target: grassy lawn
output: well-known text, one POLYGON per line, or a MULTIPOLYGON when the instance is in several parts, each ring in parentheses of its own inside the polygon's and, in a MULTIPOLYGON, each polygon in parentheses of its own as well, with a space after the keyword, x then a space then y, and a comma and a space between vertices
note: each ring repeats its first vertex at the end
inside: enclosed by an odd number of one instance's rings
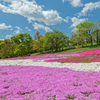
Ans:
MULTIPOLYGON (((100 49, 100 45, 97 46, 95 43, 92 47, 91 44, 86 44, 88 45, 84 45, 83 49, 82 46, 75 46, 75 49, 74 49, 71 47, 67 47, 63 48, 63 51, 59 51, 59 49, 57 52, 53 51, 52 53, 46 53, 49 52, 52 50, 44 51, 44 54, 52 54, 65 53, 71 53, 78 52, 91 50, 100 49)), ((33 53, 30 55, 40 55, 40 52, 36 52, 38 53, 33 53)))

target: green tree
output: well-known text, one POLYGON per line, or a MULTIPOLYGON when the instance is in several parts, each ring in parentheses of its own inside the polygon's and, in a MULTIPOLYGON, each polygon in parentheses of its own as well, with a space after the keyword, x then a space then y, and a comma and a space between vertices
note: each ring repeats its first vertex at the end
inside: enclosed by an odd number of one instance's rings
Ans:
POLYGON ((4 40, 0 40, 0 43, 4 42, 4 40))
POLYGON ((84 22, 83 22, 79 24, 76 26, 77 30, 77 33, 82 34, 83 37, 84 35, 84 37, 89 39, 91 42, 91 47, 93 44, 93 38, 92 31, 93 33, 94 22, 90 21, 86 21, 84 22))
MULTIPOLYGON (((68 38, 65 34, 64 36, 64 32, 60 32, 59 30, 53 30, 53 32, 46 32, 45 35, 45 40, 44 45, 45 47, 55 49, 56 52, 60 45, 60 48, 62 46, 63 47, 64 46, 64 42, 68 41, 67 40, 68 38), (61 44, 62 44, 62 45, 61 46, 61 44)), ((65 43, 65 44, 66 44, 67 43, 65 43)))
POLYGON ((18 36, 12 36, 11 38, 11 42, 14 43, 18 44, 19 46, 20 42, 18 38, 18 36))
POLYGON ((4 42, 1 43, 0 46, 1 47, 0 52, 0 56, 1 58, 14 57, 15 56, 14 53, 15 47, 18 45, 16 44, 11 43, 10 39, 5 39, 4 42))
POLYGON ((11 44, 11 40, 9 39, 4 39, 0 44, 0 50, 2 48, 7 44, 11 44))
POLYGON ((43 53, 44 48, 43 45, 45 40, 44 36, 40 36, 42 37, 36 39, 35 41, 34 39, 34 45, 32 49, 33 51, 37 51, 38 53, 38 51, 42 53, 43 53))
POLYGON ((78 29, 74 28, 71 33, 72 37, 71 35, 70 42, 72 46, 77 45, 82 45, 82 48, 85 43, 85 39, 82 35, 82 34, 77 33, 77 30, 78 29))
POLYGON ((63 48, 69 46, 69 37, 68 37, 65 35, 63 35, 62 41, 59 45, 61 49, 62 47, 62 52, 63 50, 63 48))
POLYGON ((41 36, 38 41, 39 41, 39 50, 42 54, 44 50, 44 48, 43 43, 44 45, 45 37, 43 36, 41 36))
POLYGON ((78 39, 77 34, 73 34, 70 38, 70 43, 72 46, 77 45, 78 45, 78 39))
POLYGON ((98 45, 100 34, 100 20, 96 22, 94 28, 93 34, 97 35, 96 36, 97 44, 98 45))
POLYGON ((29 52, 33 51, 31 50, 33 46, 33 40, 31 36, 29 35, 31 34, 25 33, 20 33, 16 35, 12 37, 11 36, 11 40, 14 44, 15 43, 19 45, 21 43, 22 43, 27 47, 28 51, 29 52))
POLYGON ((16 54, 20 56, 21 56, 27 53, 27 49, 23 43, 19 44, 15 49, 14 54, 16 54))
POLYGON ((43 46, 43 47, 45 51, 48 50, 52 49, 53 52, 54 46, 52 39, 52 32, 46 32, 45 35, 45 40, 43 46))
POLYGON ((0 49, 3 48, 4 44, 4 42, 1 42, 0 45, 0 49))
POLYGON ((8 50, 9 52, 9 46, 10 48, 11 44, 7 44, 3 46, 0 51, 0 57, 2 58, 6 58, 10 57, 9 54, 8 50))
POLYGON ((39 41, 38 40, 34 40, 34 45, 32 49, 33 51, 34 53, 34 51, 38 52, 39 50, 39 41))

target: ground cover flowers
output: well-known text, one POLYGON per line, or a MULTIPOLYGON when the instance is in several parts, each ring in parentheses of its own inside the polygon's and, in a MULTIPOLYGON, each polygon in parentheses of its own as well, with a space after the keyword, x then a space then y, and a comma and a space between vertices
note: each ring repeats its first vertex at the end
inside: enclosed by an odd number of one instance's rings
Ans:
POLYGON ((88 100, 100 100, 100 72, 96 72, 90 71, 91 72, 79 71, 74 71, 70 69, 66 68, 54 68, 38 66, 0 66, 0 78, 1 76, 0 83, 0 100, 4 100, 2 99, 4 98, 8 100, 30 100, 52 100, 83 100, 81 99, 88 100))
POLYGON ((92 50, 79 53, 77 54, 82 55, 91 55, 100 54, 100 49, 96 49, 98 50, 92 50))
POLYGON ((54 56, 56 60, 57 59, 61 57, 65 58, 63 57, 66 56, 75 56, 76 55, 76 56, 80 54, 47 54, 49 55, 37 55, 31 56, 21 57, 9 58, 5 58, 1 60, 14 60, 18 59, 21 60, 21 59, 25 60, 28 59, 37 60, 41 59, 39 60, 43 59, 47 59, 45 58, 49 59, 48 58, 54 59, 54 56))
MULTIPOLYGON (((0 66, 0 100, 6 99, 7 100, 83 100, 100 100, 100 72, 96 72, 90 71, 87 72, 83 71, 74 71, 70 69, 66 68, 54 68, 39 66, 24 66, 18 65, 20 66, 0 66)), ((94 60, 99 61, 99 57, 100 52, 96 53, 96 51, 94 50, 95 52, 88 56, 87 55, 89 55, 89 52, 85 53, 83 51, 83 55, 86 54, 85 56, 83 56, 80 54, 69 55, 69 54, 44 55, 40 55, 23 57, 18 57, 21 59, 27 59, 29 58, 33 60, 41 60, 50 59, 47 61, 51 62, 50 61, 52 62, 54 58, 54 62, 55 61, 66 63, 64 62, 72 62, 79 63, 83 61, 86 62, 93 62, 94 60), (67 57, 69 56, 75 56, 73 57, 67 57), (98 53, 98 57, 97 55, 98 53)), ((14 58, 17 59, 19 58, 14 58)))
MULTIPOLYGON (((100 53, 100 48, 99 50, 95 50, 87 51, 75 54, 73 54, 72 57, 63 58, 59 59, 53 59, 55 60, 48 59, 50 60, 45 60, 45 62, 56 62, 69 63, 87 63, 96 62, 100 62, 100 55, 99 57, 100 53), (73 57, 74 56, 76 55, 76 57, 73 57), (92 57, 87 57, 90 56, 92 57), (86 55, 88 56, 85 56, 86 55), (84 56, 84 57, 83 58, 83 56, 84 56)), ((58 56, 64 56, 64 55, 58 54, 58 56)), ((66 56, 67 55, 65 55, 65 56, 66 56)), ((70 56, 71 56, 71 55, 70 55, 70 56)))
POLYGON ((81 57, 69 57, 65 58, 53 59, 45 60, 45 62, 56 62, 69 63, 85 63, 98 62, 100 61, 100 56, 95 56, 89 57, 85 57, 79 56, 81 57))

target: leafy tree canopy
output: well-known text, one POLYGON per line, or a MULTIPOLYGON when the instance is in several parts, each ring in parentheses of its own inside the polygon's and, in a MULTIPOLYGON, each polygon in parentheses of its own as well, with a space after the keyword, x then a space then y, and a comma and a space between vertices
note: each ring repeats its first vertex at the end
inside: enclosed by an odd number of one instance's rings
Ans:
POLYGON ((83 38, 87 38, 90 39, 91 43, 92 46, 93 44, 93 34, 92 34, 94 26, 94 22, 90 21, 86 21, 84 22, 83 22, 79 24, 76 26, 77 30, 77 33, 81 34, 85 37, 83 38))
POLYGON ((25 33, 20 33, 16 35, 12 37, 11 36, 11 40, 13 43, 17 43, 19 45, 21 43, 23 43, 27 48, 29 52, 30 52, 33 46, 33 40, 31 36, 29 35, 31 34, 25 33))
POLYGON ((14 54, 20 55, 21 56, 27 53, 27 49, 23 43, 19 44, 15 49, 15 50, 14 54))
POLYGON ((77 30, 77 33, 85 33, 91 30, 94 26, 94 22, 90 21, 86 21, 84 22, 83 22, 79 24, 76 26, 77 30))
POLYGON ((64 36, 64 32, 60 32, 59 30, 53 30, 53 32, 46 32, 45 35, 45 41, 44 46, 47 46, 48 48, 52 48, 56 50, 57 52, 57 48, 60 46, 61 47, 62 46, 63 47, 69 37, 68 38, 65 34, 64 36), (61 44, 62 44, 62 45, 61 46, 61 44), (64 43, 64 42, 65 42, 65 43, 64 43))

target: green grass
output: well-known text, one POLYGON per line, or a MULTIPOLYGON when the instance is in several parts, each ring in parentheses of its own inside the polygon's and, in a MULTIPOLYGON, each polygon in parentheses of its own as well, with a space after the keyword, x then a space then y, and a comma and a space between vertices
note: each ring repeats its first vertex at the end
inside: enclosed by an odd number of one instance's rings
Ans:
MULTIPOLYGON (((76 52, 85 51, 91 50, 100 49, 100 45, 96 46, 98 45, 89 46, 92 44, 87 44, 86 46, 85 44, 83 48, 78 46, 75 46, 75 49, 70 48, 72 47, 68 47, 62 48, 65 50, 63 51, 59 51, 59 49, 56 53, 55 51, 51 53, 46 53, 49 52, 50 52, 50 50, 46 51, 44 51, 44 54, 52 54, 65 53, 72 53, 76 52)), ((31 55, 40 55, 40 52, 36 53, 32 53, 31 55)))
MULTIPOLYGON (((71 47, 66 47, 62 49, 65 51, 59 51, 59 48, 57 52, 53 51, 52 53, 51 50, 45 51, 44 50, 44 54, 56 54, 60 53, 58 54, 63 53, 71 53, 78 52, 91 50, 100 49, 100 45, 93 44, 95 45, 91 46, 91 44, 88 44, 84 45, 83 49, 82 46, 75 46, 75 49, 74 49, 71 47), (49 52, 51 53, 48 53, 49 52)), ((40 55, 42 53, 38 52, 37 53, 33 53, 29 54, 32 56, 33 55, 40 55)), ((23 56, 27 56, 29 55, 25 55, 23 56)), ((19 57, 21 57, 20 55, 19 57)))
MULTIPOLYGON (((43 51, 43 54, 56 54, 69 53, 73 53, 78 52, 91 50, 100 49, 100 45, 96 45, 96 43, 92 44, 94 45, 92 47, 90 43, 86 44, 85 43, 83 48, 81 45, 76 46, 78 45, 76 45, 74 50, 72 47, 73 46, 68 47, 64 47, 62 52, 62 48, 61 47, 59 51, 59 48, 57 52, 56 53, 54 49, 52 53, 51 50, 43 51)), ((37 53, 31 53, 30 56, 35 55, 41 55, 39 54, 43 55, 39 52, 35 52, 37 53)), ((25 55, 23 55, 23 57, 27 56, 29 55, 27 54, 25 55)), ((22 56, 16 56, 18 57, 22 57, 22 56)))

